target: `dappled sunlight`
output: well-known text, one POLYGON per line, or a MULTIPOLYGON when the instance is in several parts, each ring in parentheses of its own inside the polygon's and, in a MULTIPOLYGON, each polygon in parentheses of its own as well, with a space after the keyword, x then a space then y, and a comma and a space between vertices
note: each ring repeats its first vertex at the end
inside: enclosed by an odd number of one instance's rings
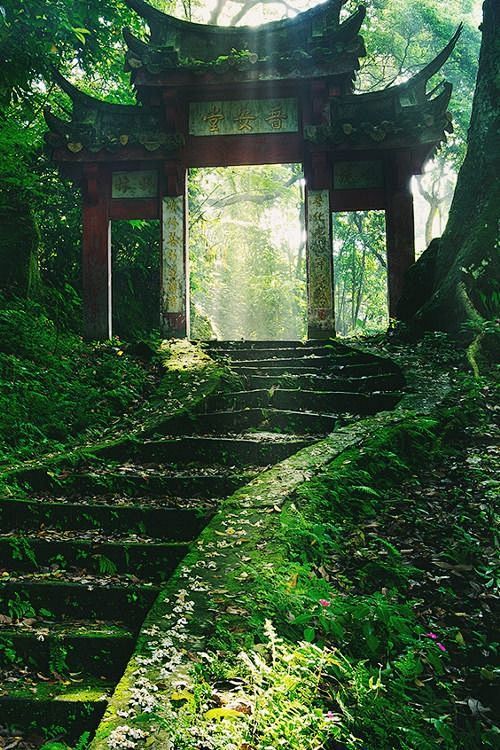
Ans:
POLYGON ((193 324, 192 337, 197 337, 196 320, 202 319, 210 325, 203 330, 221 339, 300 339, 306 334, 305 235, 303 220, 303 202, 304 181, 299 167, 295 165, 226 168, 214 170, 196 170, 191 173, 190 188, 190 253, 193 324))

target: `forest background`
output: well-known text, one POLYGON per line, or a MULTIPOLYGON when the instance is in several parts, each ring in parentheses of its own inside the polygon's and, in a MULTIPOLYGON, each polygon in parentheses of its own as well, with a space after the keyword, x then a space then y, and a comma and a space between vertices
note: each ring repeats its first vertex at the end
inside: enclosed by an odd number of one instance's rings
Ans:
MULTIPOLYGON (((0 288, 37 300, 61 328, 80 332, 80 200, 77 188, 61 179, 44 151, 44 107, 65 118, 70 110, 70 101, 51 80, 54 66, 85 92, 111 101, 133 103, 133 92, 123 66, 122 28, 127 25, 140 35, 147 32, 139 17, 118 0, 52 0, 0 0, 0 262, 4 270, 0 288)), ((190 249, 193 337, 302 338, 306 332, 304 187, 300 164, 259 167, 191 170, 189 181, 190 213, 190 249)), ((413 179, 417 221, 417 248, 420 253, 445 226, 458 170, 464 156, 480 43, 481 0, 368 0, 363 33, 367 49, 356 85, 358 92, 379 89, 405 80, 443 48, 461 21, 465 26, 459 45, 441 73, 455 85, 451 104, 455 130, 420 177, 413 179)), ((384 221, 383 212, 359 212, 334 216, 334 244, 337 332, 343 335, 386 329, 388 323, 384 221)), ((113 222, 113 299, 114 331, 124 337, 141 337, 157 327, 159 288, 159 227, 156 221, 113 222)), ((317 4, 311 0, 215 0, 211 2, 151 0, 161 10, 190 20, 221 24, 253 24, 295 14, 317 4)), ((346 15, 356 8, 355 0, 347 0, 342 11, 346 15)))

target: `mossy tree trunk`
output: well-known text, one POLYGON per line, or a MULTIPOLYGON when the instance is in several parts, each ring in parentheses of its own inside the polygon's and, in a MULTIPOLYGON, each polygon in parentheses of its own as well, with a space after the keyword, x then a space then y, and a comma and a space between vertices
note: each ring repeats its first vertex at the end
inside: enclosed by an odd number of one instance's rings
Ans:
POLYGON ((497 0, 485 0, 483 7, 482 40, 476 89, 474 96, 466 157, 460 171, 446 229, 441 239, 434 241, 408 273, 405 291, 399 307, 399 317, 418 333, 428 330, 443 330, 467 340, 474 336, 474 331, 484 330, 485 322, 498 317, 500 294, 498 252, 499 248, 500 190, 500 120, 499 113, 500 91, 500 49, 499 28, 500 6, 497 0))

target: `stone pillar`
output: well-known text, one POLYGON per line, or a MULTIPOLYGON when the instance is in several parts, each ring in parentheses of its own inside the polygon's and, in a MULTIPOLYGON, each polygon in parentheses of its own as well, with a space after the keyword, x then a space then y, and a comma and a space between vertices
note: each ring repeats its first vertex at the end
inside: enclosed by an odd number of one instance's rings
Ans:
POLYGON ((84 334, 87 339, 105 340, 111 338, 112 332, 111 283, 111 245, 109 207, 109 177, 96 163, 85 166, 83 192, 83 236, 82 259, 82 276, 84 327, 84 334))
POLYGON ((405 274, 408 269, 415 261, 415 230, 413 197, 410 186, 412 172, 403 165, 393 165, 387 180, 386 209, 386 238, 388 278, 389 316, 392 319, 396 318, 397 305, 402 294, 405 274))
POLYGON ((162 335, 168 338, 184 338, 189 336, 189 273, 187 215, 188 211, 186 170, 177 171, 176 179, 168 179, 173 176, 167 172, 167 194, 162 200, 161 233, 161 313, 160 326, 162 335))
POLYGON ((327 339, 335 336, 333 265, 332 227, 330 204, 330 191, 326 189, 306 189, 307 267, 308 323, 308 339, 327 339))

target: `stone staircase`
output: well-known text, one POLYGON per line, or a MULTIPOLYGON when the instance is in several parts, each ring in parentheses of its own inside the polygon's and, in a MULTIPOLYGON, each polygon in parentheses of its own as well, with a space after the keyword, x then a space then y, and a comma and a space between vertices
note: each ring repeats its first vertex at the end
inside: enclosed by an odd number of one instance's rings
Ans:
POLYGON ((23 734, 23 748, 39 747, 47 738, 59 738, 74 744, 83 731, 93 732, 132 652, 142 621, 161 587, 223 499, 265 469, 353 419, 396 406, 404 380, 394 363, 335 344, 284 342, 213 342, 205 346, 211 356, 229 364, 241 377, 241 388, 207 398, 198 414, 171 419, 154 438, 106 449, 95 460, 51 474, 44 470, 25 472, 26 496, 0 499, 0 716, 1 738, 23 734))

